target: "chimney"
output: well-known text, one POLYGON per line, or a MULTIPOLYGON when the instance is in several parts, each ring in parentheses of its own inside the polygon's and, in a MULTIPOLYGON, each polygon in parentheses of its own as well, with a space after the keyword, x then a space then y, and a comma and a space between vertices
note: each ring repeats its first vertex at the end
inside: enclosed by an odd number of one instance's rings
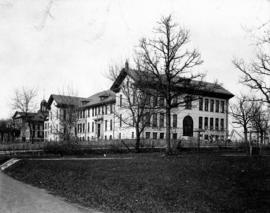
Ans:
POLYGON ((129 65, 128 60, 126 60, 125 65, 125 70, 128 71, 129 69, 129 65))

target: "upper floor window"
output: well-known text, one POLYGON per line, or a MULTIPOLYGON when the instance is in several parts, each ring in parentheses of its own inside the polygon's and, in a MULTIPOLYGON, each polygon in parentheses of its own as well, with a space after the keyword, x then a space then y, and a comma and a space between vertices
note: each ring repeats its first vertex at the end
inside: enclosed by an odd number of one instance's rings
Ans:
POLYGON ((223 101, 221 101, 221 113, 224 113, 225 111, 225 102, 223 101))
POLYGON ((119 98, 120 98, 119 102, 120 100, 120 107, 122 107, 122 95, 121 93, 119 98))
POLYGON ((164 113, 160 113, 159 125, 162 129, 164 126, 164 113))
POLYGON ((185 99, 185 109, 191 109, 192 107, 192 100, 191 96, 186 96, 185 99))
POLYGON ((214 112, 214 101, 215 100, 211 99, 210 104, 210 112, 214 112))
POLYGON ((209 99, 205 99, 205 111, 208 111, 209 99))
POLYGON ((110 113, 113 113, 113 104, 110 104, 110 113))
POLYGON ((202 111, 203 109, 203 98, 200 97, 199 100, 199 110, 202 111))
POLYGON ((173 128, 177 128, 177 114, 173 114, 173 128))
POLYGON ((152 125, 153 127, 157 127, 157 114, 155 112, 153 115, 153 124, 152 125))
POLYGON ((159 99, 159 105, 160 107, 164 107, 164 99, 165 98, 161 97, 159 99))
POLYGON ((219 112, 219 100, 216 100, 216 112, 219 112))
POLYGON ((203 127, 203 118, 201 117, 199 117, 199 129, 202 129, 203 127))

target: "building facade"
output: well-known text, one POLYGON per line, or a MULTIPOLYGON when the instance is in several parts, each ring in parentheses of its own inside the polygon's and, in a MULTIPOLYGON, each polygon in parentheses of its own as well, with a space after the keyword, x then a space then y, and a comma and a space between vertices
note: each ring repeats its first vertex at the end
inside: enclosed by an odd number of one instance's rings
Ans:
MULTIPOLYGON (((127 81, 131 82, 130 86, 135 85, 137 81, 142 81, 136 77, 138 71, 126 68, 122 70, 110 89, 93 95, 87 98, 83 98, 67 96, 51 95, 48 102, 49 110, 49 114, 48 119, 45 123, 45 139, 49 141, 57 140, 61 140, 60 135, 66 130, 63 127, 63 117, 67 117, 69 105, 74 109, 73 116, 69 115, 68 117, 74 117, 72 125, 72 133, 75 138, 82 141, 87 141, 103 139, 103 140, 114 139, 134 139, 136 135, 135 125, 131 125, 132 121, 125 122, 131 118, 129 109, 124 106, 127 101, 126 94, 122 92, 121 85, 127 81)), ((229 100, 234 95, 219 85, 218 87, 211 90, 198 91, 198 94, 187 94, 180 97, 184 100, 191 95, 193 98, 183 102, 185 103, 171 110, 171 139, 193 138, 202 137, 200 138, 208 141, 225 140, 228 136, 228 108, 229 100)), ((165 103, 163 97, 156 95, 149 95, 149 104, 157 106, 158 110, 151 113, 148 124, 144 129, 141 135, 142 138, 151 139, 165 139, 165 133, 166 119, 164 107, 165 103)))

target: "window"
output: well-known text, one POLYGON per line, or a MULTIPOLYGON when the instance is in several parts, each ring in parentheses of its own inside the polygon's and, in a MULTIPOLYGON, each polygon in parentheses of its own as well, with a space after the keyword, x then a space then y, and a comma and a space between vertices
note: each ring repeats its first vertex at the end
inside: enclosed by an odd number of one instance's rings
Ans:
POLYGON ((88 117, 90 117, 90 107, 88 110, 88 117))
POLYGON ((216 100, 216 112, 219 112, 219 100, 216 100))
POLYGON ((224 113, 225 111, 225 102, 223 101, 221 101, 221 113, 224 113))
POLYGON ((177 128, 177 114, 173 114, 173 128, 177 128))
POLYGON ((213 118, 210 118, 210 130, 213 130, 214 126, 214 125, 213 122, 214 124, 213 118))
POLYGON ((208 117, 205 117, 204 120, 204 125, 205 129, 208 129, 208 117))
POLYGON ((176 140, 177 138, 177 133, 173 133, 172 135, 172 139, 176 140))
POLYGON ((199 100, 199 110, 202 111, 203 109, 203 98, 200 97, 199 100))
POLYGON ((150 139, 150 132, 146 132, 145 135, 146 139, 150 139))
POLYGON ((92 122, 92 132, 94 132, 94 122, 92 122))
POLYGON ((85 131, 85 124, 84 122, 82 126, 83 130, 83 134, 85 131))
POLYGON ((134 132, 132 132, 132 134, 131 138, 134 139, 134 132))
POLYGON ((203 129, 203 118, 201 117, 199 117, 199 129, 203 129))
POLYGON ((104 115, 104 110, 105 112, 104 107, 104 106, 101 107, 102 111, 102 115, 104 115))
POLYGON ((112 139, 112 135, 110 135, 109 139, 111 140, 112 139))
POLYGON ((149 106, 151 101, 150 102, 151 97, 148 95, 146 95, 145 98, 145 103, 148 107, 149 106))
POLYGON ((158 102, 157 96, 153 96, 153 106, 156 107, 158 102))
POLYGON ((107 131, 107 120, 105 120, 105 131, 107 131))
POLYGON ((151 117, 149 112, 146 112, 144 117, 145 121, 145 126, 148 127, 150 126, 150 119, 151 117))
POLYGON ((205 140, 208 140, 209 138, 209 136, 207 134, 204 136, 205 140))
POLYGON ((164 107, 164 99, 165 98, 161 97, 159 99, 159 105, 160 107, 164 107))
POLYGON ((160 139, 164 139, 164 133, 160 133, 160 139))
POLYGON ((98 108, 98 115, 100 115, 101 110, 100 109, 100 105, 98 108))
POLYGON ((94 116, 94 109, 92 107, 92 116, 94 116))
POLYGON ((160 128, 163 128, 164 126, 164 113, 160 113, 160 117, 159 122, 160 128))
POLYGON ((221 119, 220 122, 220 127, 223 132, 224 130, 224 119, 221 119))
POLYGON ((215 100, 211 99, 210 104, 210 112, 213 112, 214 110, 214 101, 215 100))
POLYGON ((113 106, 114 105, 110 104, 110 113, 113 113, 113 106))
POLYGON ((90 131, 90 123, 88 122, 87 126, 88 124, 87 129, 88 134, 90 131))
POLYGON ((153 121, 152 125, 153 127, 157 127, 157 114, 155 112, 153 115, 153 121))
POLYGON ((95 107, 95 117, 97 114, 97 107, 95 107))
POLYGON ((192 107, 192 100, 191 96, 186 96, 185 99, 185 109, 191 109, 192 107))
POLYGON ((122 114, 120 114, 119 123, 120 121, 120 127, 122 127, 122 114))
POLYGON ((120 94, 120 101, 119 99, 120 103, 120 107, 122 107, 122 94, 120 94))
POLYGON ((112 132, 112 120, 110 120, 110 129, 112 132))
POLYGON ((121 139, 121 134, 120 132, 118 138, 121 139))
POLYGON ((208 111, 209 100, 207 99, 205 99, 205 111, 208 111))
POLYGON ((106 104, 105 109, 105 115, 107 115, 108 111, 108 106, 106 104))
POLYGON ((153 139, 157 139, 157 132, 153 132, 153 139))
POLYGON ((215 129, 218 130, 219 130, 219 119, 217 117, 215 120, 215 129))

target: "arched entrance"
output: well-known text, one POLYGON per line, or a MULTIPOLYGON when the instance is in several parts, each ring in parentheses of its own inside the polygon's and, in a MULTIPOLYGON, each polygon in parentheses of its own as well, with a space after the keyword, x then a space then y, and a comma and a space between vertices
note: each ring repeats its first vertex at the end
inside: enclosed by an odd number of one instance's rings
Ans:
POLYGON ((193 136, 193 120, 191 116, 186 116, 183 120, 183 136, 193 136))

